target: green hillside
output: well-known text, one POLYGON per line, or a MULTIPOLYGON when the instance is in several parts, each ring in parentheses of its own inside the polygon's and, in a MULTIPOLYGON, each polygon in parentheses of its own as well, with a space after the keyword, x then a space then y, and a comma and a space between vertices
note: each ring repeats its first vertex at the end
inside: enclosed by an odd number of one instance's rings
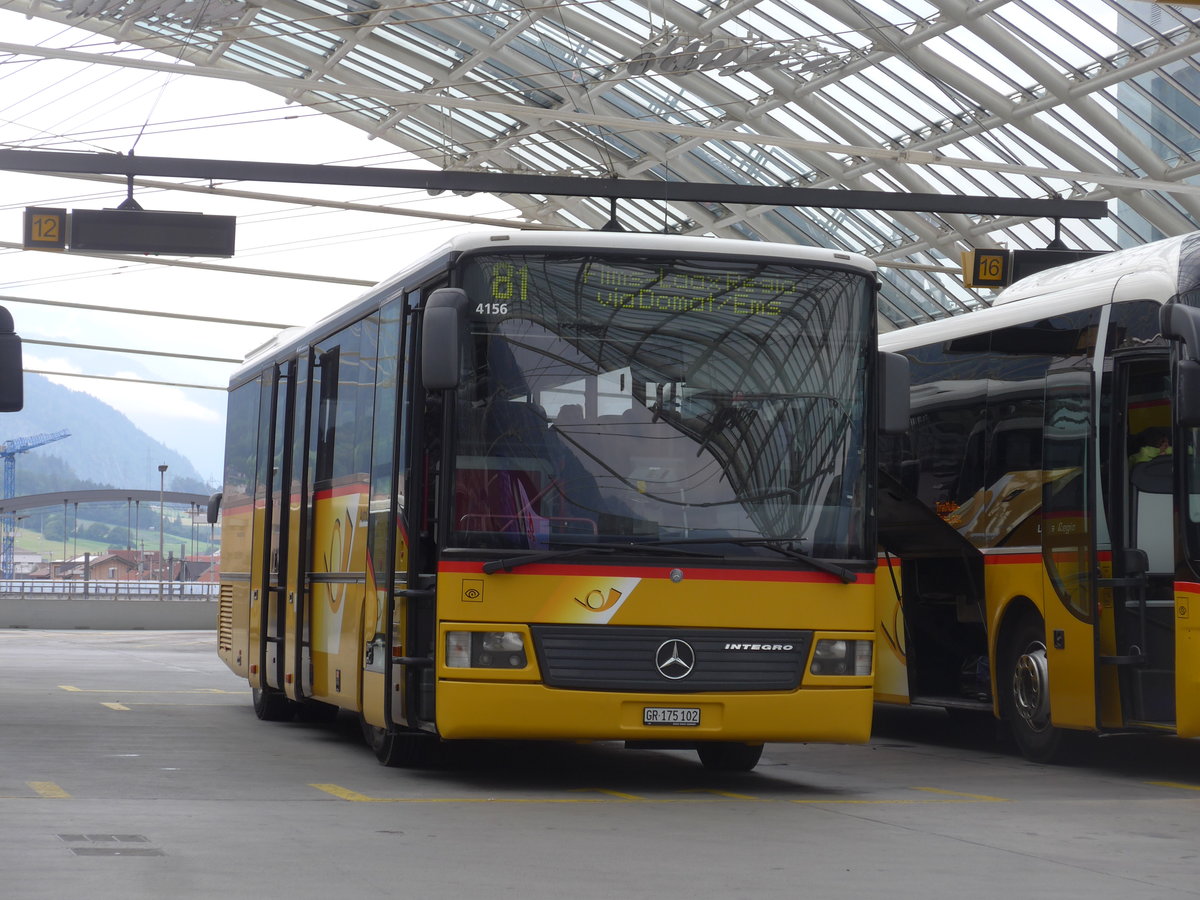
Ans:
MULTIPOLYGON (((15 456, 15 496, 106 489, 158 491, 159 487, 206 497, 218 487, 205 484, 190 461, 142 432, 126 416, 90 395, 64 388, 38 375, 25 374, 25 407, 21 412, 0 414, 0 443, 68 431, 70 436, 43 444, 15 456), (160 481, 159 464, 168 465, 165 482, 160 481)), ((35 553, 46 559, 60 559, 85 553, 100 554, 112 548, 159 550, 159 503, 121 501, 22 511, 18 516, 14 547, 19 553, 35 553)), ((163 553, 186 556, 211 554, 216 546, 209 525, 195 522, 190 509, 165 506, 163 553)))

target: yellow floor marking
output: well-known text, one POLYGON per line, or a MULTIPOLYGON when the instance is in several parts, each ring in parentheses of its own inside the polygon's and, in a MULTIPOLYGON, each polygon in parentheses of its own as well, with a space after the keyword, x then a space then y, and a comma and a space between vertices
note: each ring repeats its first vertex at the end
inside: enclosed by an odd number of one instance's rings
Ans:
POLYGON ((341 799, 353 802, 377 802, 372 798, 367 796, 333 784, 311 784, 310 786, 330 794, 341 799))
MULTIPOLYGON (((352 802, 375 803, 526 803, 531 804, 596 803, 613 802, 607 798, 602 796, 583 796, 567 798, 539 797, 420 797, 379 798, 372 797, 332 784, 314 784, 310 786, 344 800, 352 802)), ((600 792, 621 798, 644 799, 610 792, 600 792)))
POLYGON ((82 690, 80 688, 68 685, 59 685, 59 688, 67 691, 74 692, 78 692, 82 690))
POLYGON ((48 799, 69 799, 71 795, 53 782, 27 782, 28 786, 33 790, 41 797, 48 799))
POLYGON ((1004 798, 1000 798, 987 795, 960 792, 929 787, 916 787, 915 790, 923 791, 961 799, 985 802, 1009 802, 1004 798))
POLYGON ((131 708, 120 703, 114 702, 105 702, 100 704, 110 709, 118 711, 130 711, 131 708))
POLYGON ((589 788, 585 789, 578 789, 582 792, 595 792, 606 796, 610 796, 625 801, 645 801, 647 798, 640 796, 616 791, 597 788, 589 788))
POLYGON ((1149 785, 1177 789, 1195 791, 1200 791, 1200 785, 1162 781, 1164 782, 1148 782, 1149 785))
POLYGON ((825 799, 796 799, 789 802, 812 805, 909 805, 935 803, 996 802, 1009 802, 1003 798, 977 794, 972 794, 928 787, 915 787, 911 790, 926 792, 943 796, 936 799, 932 798, 852 799, 841 799, 833 797, 825 799))
POLYGON ((751 801, 769 801, 769 798, 763 798, 712 789, 692 789, 690 790, 680 791, 680 793, 699 793, 710 794, 721 797, 734 800, 751 801))
MULTIPOLYGON (((701 797, 647 797, 611 790, 596 788, 576 789, 573 797, 392 797, 387 798, 373 797, 333 784, 325 783, 312 783, 311 787, 346 801, 362 803, 517 803, 538 804, 630 802, 674 803, 705 802, 701 797)), ((1003 798, 924 787, 917 787, 911 789, 943 796, 934 798, 848 799, 829 797, 822 799, 790 799, 792 803, 812 805, 907 805, 937 803, 994 802, 1009 802, 1003 798)), ((730 800, 768 802, 773 798, 764 798, 710 789, 696 789, 677 793, 707 794, 730 800)))

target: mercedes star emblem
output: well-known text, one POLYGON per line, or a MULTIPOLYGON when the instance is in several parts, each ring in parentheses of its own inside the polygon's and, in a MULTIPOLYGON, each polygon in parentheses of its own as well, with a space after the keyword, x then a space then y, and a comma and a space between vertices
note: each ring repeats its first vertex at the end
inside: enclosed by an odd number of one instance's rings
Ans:
POLYGON ((660 674, 671 680, 678 680, 686 677, 693 671, 695 664, 695 653, 692 647, 685 641, 674 639, 663 642, 656 651, 655 660, 656 667, 660 674))

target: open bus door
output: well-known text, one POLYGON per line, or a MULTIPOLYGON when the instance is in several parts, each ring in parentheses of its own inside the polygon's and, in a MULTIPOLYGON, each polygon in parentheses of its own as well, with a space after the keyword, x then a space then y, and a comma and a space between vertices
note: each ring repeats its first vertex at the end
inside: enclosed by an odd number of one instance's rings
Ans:
POLYGON ((1200 361, 1179 359, 1174 370, 1175 400, 1173 405, 1175 418, 1177 484, 1182 484, 1178 511, 1187 561, 1179 567, 1173 589, 1175 671, 1174 684, 1176 733, 1183 737, 1200 737, 1200 577, 1196 561, 1200 559, 1200 361))
POLYGON ((1175 663, 1174 689, 1176 733, 1185 737, 1200 737, 1200 573, 1196 570, 1200 556, 1200 309, 1170 302, 1160 310, 1160 325, 1163 336, 1177 343, 1172 364, 1174 445, 1177 463, 1178 519, 1185 550, 1186 564, 1180 566, 1174 585, 1175 663))
POLYGON ((1098 717, 1097 674, 1098 628, 1096 527, 1097 465, 1093 371, 1088 367, 1048 374, 1045 386, 1043 456, 1042 551, 1046 576, 1044 587, 1044 632, 1039 636, 1032 624, 1014 635, 1012 678, 1017 727, 1014 731, 1021 746, 1032 758, 1053 756, 1053 745, 1044 753, 1037 752, 1041 745, 1058 744, 1057 728, 1096 729, 1098 717), (1032 746, 1025 747, 1022 732, 1032 746))

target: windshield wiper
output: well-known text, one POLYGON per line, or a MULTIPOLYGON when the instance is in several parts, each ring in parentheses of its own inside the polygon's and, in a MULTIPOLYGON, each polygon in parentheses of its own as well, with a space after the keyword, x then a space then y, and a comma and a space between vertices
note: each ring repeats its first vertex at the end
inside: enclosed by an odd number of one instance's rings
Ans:
POLYGON ((855 582, 857 574, 842 566, 811 556, 777 539, 761 538, 724 538, 686 538, 631 542, 620 544, 575 544, 568 548, 536 551, 486 562, 482 568, 484 573, 510 572, 519 567, 578 555, 588 552, 612 553, 645 550, 666 555, 711 558, 725 558, 722 554, 706 553, 683 548, 677 545, 716 544, 731 544, 743 546, 760 546, 801 562, 817 570, 836 577, 844 583, 855 582))
POLYGON ((857 578, 857 574, 840 565, 816 558, 781 542, 767 539, 736 539, 735 543, 751 546, 761 546, 787 556, 840 579, 845 584, 854 582, 857 578))
POLYGON ((760 546, 806 564, 820 571, 838 578, 844 583, 850 583, 856 580, 857 574, 842 566, 809 555, 778 539, 722 537, 724 538, 685 538, 646 543, 651 544, 732 544, 742 546, 760 546))
POLYGON ((515 556, 489 561, 483 564, 483 573, 490 574, 500 571, 511 572, 514 568, 581 554, 587 552, 615 553, 619 551, 638 551, 644 548, 651 550, 657 555, 715 558, 720 554, 705 553, 692 550, 679 549, 663 545, 678 542, 664 542, 648 541, 617 544, 600 543, 574 544, 568 548, 535 551, 515 556))

